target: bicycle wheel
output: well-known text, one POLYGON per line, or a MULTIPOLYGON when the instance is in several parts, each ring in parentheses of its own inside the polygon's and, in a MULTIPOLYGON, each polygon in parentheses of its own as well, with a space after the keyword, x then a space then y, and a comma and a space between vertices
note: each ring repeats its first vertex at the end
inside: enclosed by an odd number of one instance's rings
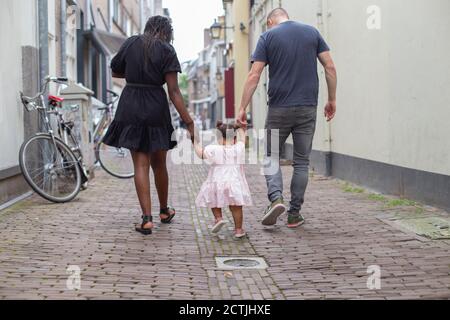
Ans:
POLYGON ((22 145, 19 156, 19 163, 24 177, 27 182, 34 191, 44 198, 52 202, 59 203, 64 203, 73 200, 78 194, 80 190, 82 178, 78 162, 75 155, 66 144, 55 138, 55 143, 50 135, 45 134, 41 134, 32 137, 22 145))
POLYGON ((128 149, 111 147, 103 143, 100 143, 97 150, 97 156, 101 166, 107 172, 111 175, 118 178, 123 179, 129 179, 134 177, 134 167, 131 153, 128 149))

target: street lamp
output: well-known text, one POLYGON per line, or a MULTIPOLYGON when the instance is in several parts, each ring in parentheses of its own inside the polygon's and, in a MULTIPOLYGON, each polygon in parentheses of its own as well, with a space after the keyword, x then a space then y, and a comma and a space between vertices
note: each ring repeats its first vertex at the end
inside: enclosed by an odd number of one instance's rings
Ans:
POLYGON ((221 35, 221 31, 223 27, 216 19, 214 23, 210 28, 211 36, 214 40, 220 39, 221 35))
POLYGON ((234 26, 232 27, 228 27, 223 25, 215 19, 214 23, 210 28, 210 33, 213 40, 219 40, 221 37, 221 31, 224 29, 230 29, 234 30, 234 26))
POLYGON ((217 81, 221 81, 223 80, 223 76, 221 71, 219 70, 221 69, 217 69, 216 75, 216 79, 217 81))

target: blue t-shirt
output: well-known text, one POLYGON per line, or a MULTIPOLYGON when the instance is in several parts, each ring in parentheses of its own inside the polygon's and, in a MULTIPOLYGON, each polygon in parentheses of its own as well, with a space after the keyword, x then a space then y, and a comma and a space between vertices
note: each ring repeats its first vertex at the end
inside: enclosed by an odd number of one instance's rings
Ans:
POLYGON ((269 107, 318 106, 319 81, 317 70, 317 58, 320 53, 330 50, 328 46, 317 29, 311 26, 292 21, 287 21, 262 34, 252 57, 252 63, 256 61, 265 62, 269 67, 269 107))

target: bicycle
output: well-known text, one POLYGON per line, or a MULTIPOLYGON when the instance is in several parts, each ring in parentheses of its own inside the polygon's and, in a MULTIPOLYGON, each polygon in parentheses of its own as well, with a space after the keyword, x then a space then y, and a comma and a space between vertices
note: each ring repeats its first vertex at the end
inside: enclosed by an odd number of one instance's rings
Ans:
MULTIPOLYGON (((75 124, 71 121, 65 121, 61 111, 63 99, 56 96, 48 96, 48 104, 45 103, 45 98, 50 82, 61 84, 66 84, 68 80, 63 77, 53 77, 47 76, 44 81, 42 91, 33 97, 27 97, 21 91, 20 96, 23 105, 28 112, 38 111, 44 131, 36 134, 22 144, 19 154, 19 165, 26 181, 34 191, 44 198, 52 202, 59 203, 69 202, 75 198, 81 190, 86 190, 89 176, 83 161, 83 155, 78 141, 73 132, 75 124), (52 115, 56 116, 58 137, 54 131, 50 119, 52 115)), ((111 120, 112 108, 119 95, 114 93, 116 100, 108 104, 104 109, 102 120, 96 128, 95 133, 96 140, 95 147, 96 159, 107 172, 116 176, 131 178, 135 175, 132 169, 131 156, 127 156, 127 152, 114 148, 115 152, 106 152, 111 149, 102 143, 102 137, 111 120), (107 165, 106 159, 112 159, 112 157, 102 156, 103 153, 117 155, 128 162, 128 170, 126 174, 116 172, 107 165)), ((79 111, 79 106, 69 106, 73 112, 79 111)))
POLYGON ((134 177, 134 168, 131 154, 129 150, 122 148, 111 147, 103 143, 103 138, 107 131, 109 126, 112 122, 114 107, 119 98, 118 94, 110 90, 106 91, 111 94, 113 98, 110 102, 106 103, 105 107, 98 108, 99 111, 103 111, 101 119, 95 128, 93 136, 94 136, 95 152, 96 160, 106 172, 115 177, 122 179, 129 179, 134 177))
POLYGON ((45 101, 45 95, 51 82, 59 84, 66 84, 68 80, 62 77, 46 77, 42 90, 35 97, 27 97, 20 91, 20 98, 25 108, 28 112, 39 111, 40 122, 45 132, 38 132, 22 144, 19 154, 19 164, 24 177, 26 181, 34 191, 47 200, 57 203, 64 203, 72 200, 77 196, 81 189, 82 185, 86 183, 88 179, 86 172, 82 164, 82 158, 74 153, 78 145, 73 148, 69 147, 60 137, 56 136, 51 124, 51 115, 56 115, 58 120, 58 130, 60 133, 71 127, 73 124, 61 121, 62 117, 56 107, 61 105, 62 99, 54 96, 48 96, 48 106, 45 101))

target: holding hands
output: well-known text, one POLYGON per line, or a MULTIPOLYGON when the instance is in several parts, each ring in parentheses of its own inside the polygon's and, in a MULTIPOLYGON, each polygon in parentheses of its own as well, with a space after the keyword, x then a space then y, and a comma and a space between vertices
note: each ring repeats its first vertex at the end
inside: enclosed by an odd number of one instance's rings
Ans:
POLYGON ((194 123, 195 122, 191 120, 191 122, 187 123, 187 131, 189 132, 190 138, 193 144, 195 143, 195 139, 198 139, 198 137, 196 133, 196 128, 194 123))
POLYGON ((246 129, 248 124, 247 119, 247 114, 245 109, 241 109, 239 113, 238 117, 236 121, 245 131, 246 129))

